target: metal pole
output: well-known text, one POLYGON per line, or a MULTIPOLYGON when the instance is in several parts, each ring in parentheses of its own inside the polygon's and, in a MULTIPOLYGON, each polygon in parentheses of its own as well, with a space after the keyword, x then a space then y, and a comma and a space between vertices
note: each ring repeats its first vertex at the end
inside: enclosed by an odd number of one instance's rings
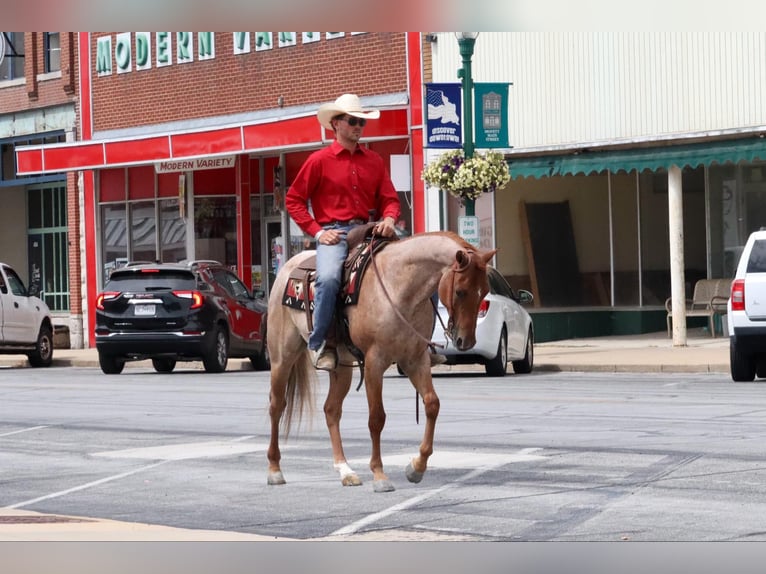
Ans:
MULTIPOLYGON (((472 92, 473 86, 471 60, 474 50, 475 38, 460 38, 458 41, 462 63, 462 67, 458 74, 462 81, 463 103, 463 139, 464 143, 463 148, 466 159, 472 157, 474 152, 472 108, 472 92)), ((465 214, 468 216, 475 216, 475 200, 471 199, 465 199, 465 214)))

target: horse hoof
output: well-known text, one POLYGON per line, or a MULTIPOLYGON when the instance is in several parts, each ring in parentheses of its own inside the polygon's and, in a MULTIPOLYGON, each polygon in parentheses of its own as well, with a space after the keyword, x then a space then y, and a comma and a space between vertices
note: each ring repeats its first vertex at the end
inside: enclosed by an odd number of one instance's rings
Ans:
POLYGON ((268 474, 267 481, 267 485, 282 485, 287 484, 281 471, 276 472, 272 472, 268 474))
POLYGON ((387 480, 378 480, 374 481, 373 486, 374 492, 391 492, 395 490, 394 486, 390 481, 386 479, 387 480))
POLYGON ((420 483, 425 473, 415 470, 411 462, 407 465, 406 472, 406 476, 409 481, 413 483, 420 483))
POLYGON ((358 486, 362 485, 361 479, 355 474, 350 474, 342 477, 342 486, 358 486))

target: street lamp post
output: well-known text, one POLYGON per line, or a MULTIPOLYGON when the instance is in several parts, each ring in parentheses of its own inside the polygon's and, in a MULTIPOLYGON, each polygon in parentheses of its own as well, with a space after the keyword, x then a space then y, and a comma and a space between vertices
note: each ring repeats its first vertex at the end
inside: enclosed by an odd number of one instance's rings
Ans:
MULTIPOLYGON (((465 158, 467 159, 473 156, 474 150, 473 131, 472 102, 473 82, 471 68, 471 60, 473 55, 475 42, 480 32, 455 32, 456 35, 462 60, 462 67, 458 71, 458 76, 462 81, 463 103, 463 147, 465 158)), ((466 216, 475 216, 475 200, 469 198, 465 200, 465 212, 466 216)))

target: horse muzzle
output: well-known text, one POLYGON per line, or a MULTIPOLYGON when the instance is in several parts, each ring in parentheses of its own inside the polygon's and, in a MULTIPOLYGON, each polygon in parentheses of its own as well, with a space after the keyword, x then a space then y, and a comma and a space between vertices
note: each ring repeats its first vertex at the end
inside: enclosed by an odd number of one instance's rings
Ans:
POLYGON ((475 346, 476 342, 475 334, 466 335, 462 335, 455 330, 450 333, 450 337, 456 349, 460 351, 465 351, 469 350, 475 346))

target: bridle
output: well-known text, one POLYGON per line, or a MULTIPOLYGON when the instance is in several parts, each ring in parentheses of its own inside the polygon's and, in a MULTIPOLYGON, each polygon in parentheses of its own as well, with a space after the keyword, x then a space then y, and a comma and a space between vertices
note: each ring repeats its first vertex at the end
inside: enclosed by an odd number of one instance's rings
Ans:
MULTIPOLYGON (((445 305, 448 311, 448 319, 446 327, 439 313, 437 303, 432 296, 430 299, 435 314, 441 325, 447 338, 452 340, 451 330, 453 325, 451 297, 454 290, 455 274, 463 272, 468 268, 468 261, 460 266, 456 260, 452 265, 442 276, 440 280, 438 289, 439 293, 439 298, 443 301, 448 301, 445 305), (442 297, 442 285, 448 273, 450 275, 451 281, 448 288, 444 290, 445 295, 442 297)), ((383 281, 382 276, 377 266, 374 254, 375 250, 371 249, 370 257, 372 262, 372 267, 376 277, 385 297, 399 319, 422 341, 434 352, 436 348, 444 348, 445 345, 437 343, 430 339, 425 337, 419 332, 413 326, 401 313, 393 301, 383 281)), ((376 236, 374 231, 371 238, 371 248, 376 236)))

